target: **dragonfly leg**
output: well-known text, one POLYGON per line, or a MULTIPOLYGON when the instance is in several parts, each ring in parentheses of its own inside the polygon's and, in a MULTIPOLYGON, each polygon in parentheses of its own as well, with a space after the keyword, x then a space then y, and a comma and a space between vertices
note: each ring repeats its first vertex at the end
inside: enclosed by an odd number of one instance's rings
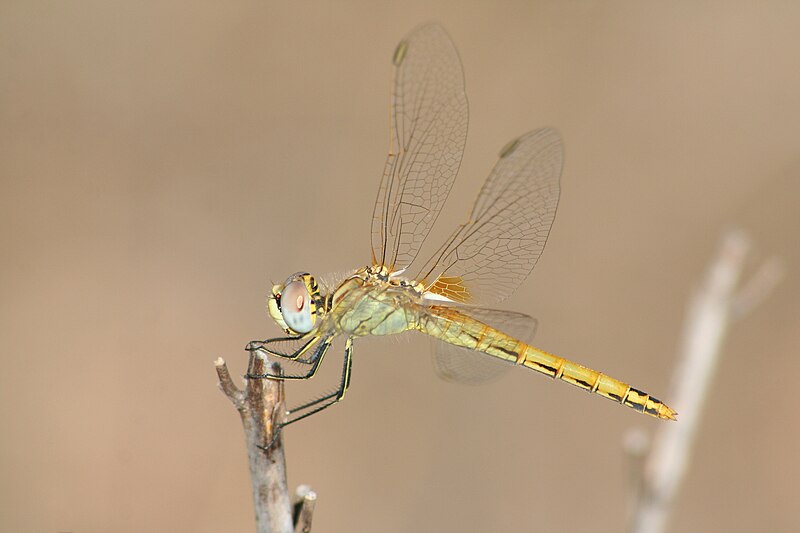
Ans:
POLYGON ((270 348, 270 344, 278 344, 287 341, 297 340, 300 337, 286 337, 270 339, 263 341, 250 341, 245 348, 247 351, 262 350, 274 356, 299 362, 305 364, 311 364, 314 360, 304 359, 300 357, 307 352, 321 337, 317 335, 312 335, 307 342, 302 345, 295 351, 289 354, 281 352, 270 348))
POLYGON ((262 374, 253 374, 249 373, 244 377, 252 379, 261 379, 292 380, 304 380, 313 378, 319 367, 332 342, 333 337, 329 336, 321 340, 316 348, 309 358, 302 362, 312 365, 308 372, 305 374, 295 376, 279 374, 266 373, 262 374))
POLYGON ((352 338, 347 338, 345 348, 345 354, 340 385, 336 391, 295 407, 289 410, 289 420, 281 424, 281 428, 317 413, 328 407, 342 400, 349 386, 352 368, 352 347, 353 343, 352 338), (307 411, 300 414, 301 411, 307 411))

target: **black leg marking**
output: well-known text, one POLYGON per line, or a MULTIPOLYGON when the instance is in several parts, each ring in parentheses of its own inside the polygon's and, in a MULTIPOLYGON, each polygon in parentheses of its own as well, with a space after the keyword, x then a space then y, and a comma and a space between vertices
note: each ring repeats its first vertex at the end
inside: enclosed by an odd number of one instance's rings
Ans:
POLYGON ((308 358, 307 363, 312 365, 309 371, 305 374, 297 376, 276 375, 271 373, 259 374, 248 374, 244 377, 251 379, 259 379, 294 380, 303 380, 313 378, 317 371, 332 342, 332 337, 326 337, 321 340, 312 355, 308 358))
POLYGON ((278 347, 282 344, 301 339, 303 337, 285 337, 270 339, 263 341, 250 341, 246 347, 247 351, 263 350, 271 355, 291 360, 296 360, 301 363, 308 364, 308 359, 299 359, 302 355, 312 347, 315 342, 319 341, 321 337, 318 335, 311 335, 309 340, 291 353, 286 353, 286 351, 278 351, 278 347), (269 345, 273 345, 272 349, 269 345))
POLYGON ((290 419, 282 424, 281 428, 310 416, 321 411, 342 400, 349 386, 352 368, 352 338, 348 338, 346 342, 344 362, 340 384, 338 390, 319 398, 293 408, 289 411, 290 419), (312 409, 301 414, 297 415, 298 411, 303 411, 308 409, 312 409))

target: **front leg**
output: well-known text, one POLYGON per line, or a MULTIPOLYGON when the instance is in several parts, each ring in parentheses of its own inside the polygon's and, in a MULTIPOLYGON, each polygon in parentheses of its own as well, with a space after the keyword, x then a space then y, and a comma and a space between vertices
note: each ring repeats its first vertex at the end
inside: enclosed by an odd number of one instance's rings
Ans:
MULTIPOLYGON (((265 374, 252 374, 248 373, 245 377, 252 379, 260 379, 295 380, 303 380, 313 378, 319 367, 333 340, 333 336, 319 337, 315 339, 321 339, 307 361, 301 361, 312 365, 308 372, 304 374, 296 376, 288 376, 281 374, 263 373, 265 374)), ((264 350, 271 354, 268 350, 264 350)))
POLYGON ((248 351, 262 350, 271 355, 307 364, 311 363, 310 359, 300 359, 305 354, 321 339, 321 335, 309 335, 304 343, 304 336, 294 337, 283 337, 259 341, 252 341, 247 344, 246 349, 248 351))

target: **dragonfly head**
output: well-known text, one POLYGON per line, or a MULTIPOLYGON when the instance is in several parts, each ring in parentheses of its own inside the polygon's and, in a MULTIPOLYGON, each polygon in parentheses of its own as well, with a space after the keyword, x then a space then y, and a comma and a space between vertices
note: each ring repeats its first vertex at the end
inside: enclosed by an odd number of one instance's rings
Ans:
POLYGON ((268 299, 268 310, 273 320, 288 334, 294 336, 303 335, 310 332, 317 326, 319 317, 324 311, 323 298, 320 294, 319 287, 314 277, 307 273, 299 272, 292 275, 282 284, 274 285, 271 294, 268 299))

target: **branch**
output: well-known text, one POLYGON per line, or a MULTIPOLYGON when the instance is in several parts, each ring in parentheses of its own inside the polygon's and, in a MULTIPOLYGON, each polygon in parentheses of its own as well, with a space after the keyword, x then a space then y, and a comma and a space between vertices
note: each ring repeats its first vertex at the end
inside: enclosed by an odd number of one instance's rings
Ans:
POLYGON ((307 485, 300 485, 296 491, 296 496, 299 500, 295 505, 295 526, 294 533, 310 533, 313 515, 317 496, 315 492, 310 489, 307 485))
MULTIPOLYGON (((733 230, 724 235, 718 254, 711 265, 701 287, 690 303, 669 403, 679 412, 679 423, 659 425, 652 447, 646 455, 640 445, 628 447, 628 456, 634 464, 643 457, 634 487, 636 493, 631 530, 636 533, 659 533, 664 531, 676 494, 685 472, 703 408, 721 353, 721 348, 730 323, 761 302, 780 280, 782 271, 776 258, 767 260, 750 281, 743 284, 744 289, 736 290, 752 244, 742 232, 733 230)), ((627 442, 637 441, 636 437, 630 437, 627 442)))
MULTIPOLYGON (((245 389, 241 390, 233 383, 225 361, 220 357, 215 362, 220 388, 240 414, 245 434, 245 441, 248 455, 254 502, 257 533, 291 533, 295 531, 292 516, 292 508, 287 487, 285 459, 279 425, 285 417, 284 381, 268 379, 245 379, 245 389)), ((268 365, 271 374, 281 374, 281 366, 275 362, 270 363, 260 350, 251 350, 247 374, 264 374, 268 365)), ((313 501, 306 517, 307 529, 300 530, 309 533, 313 501)))

